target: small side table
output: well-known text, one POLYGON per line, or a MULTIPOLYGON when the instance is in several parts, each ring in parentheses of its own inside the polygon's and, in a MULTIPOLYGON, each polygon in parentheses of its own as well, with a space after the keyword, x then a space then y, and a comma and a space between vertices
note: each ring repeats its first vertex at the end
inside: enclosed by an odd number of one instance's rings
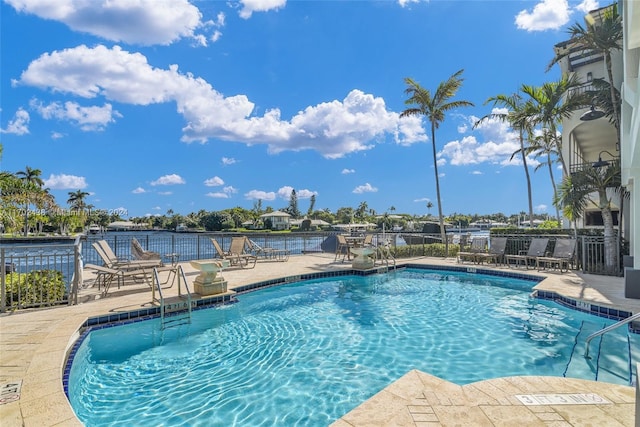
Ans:
POLYGON ((179 253, 168 253, 170 254, 165 254, 164 257, 170 260, 171 264, 171 266, 175 266, 174 267, 178 264, 180 255, 179 253))

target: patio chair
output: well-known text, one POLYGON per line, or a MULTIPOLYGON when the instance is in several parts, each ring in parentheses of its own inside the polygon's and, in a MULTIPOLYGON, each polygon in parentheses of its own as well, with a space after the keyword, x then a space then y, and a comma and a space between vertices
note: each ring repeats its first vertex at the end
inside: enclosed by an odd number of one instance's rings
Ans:
POLYGON ((496 267, 503 260, 506 248, 507 241, 507 237, 491 237, 488 251, 485 253, 480 253, 476 254, 476 259, 479 263, 493 261, 496 267))
POLYGON ((217 254, 220 259, 228 260, 231 266, 239 266, 243 268, 248 267, 251 262, 251 268, 255 267, 257 260, 257 256, 248 253, 244 253, 245 239, 244 237, 240 238, 233 237, 229 252, 225 252, 215 238, 210 238, 217 254))
POLYGON ((131 243, 131 252, 134 258, 138 260, 155 260, 162 264, 162 260, 161 255, 157 252, 152 251, 144 249, 140 243, 136 238, 132 238, 131 243))
POLYGON ((573 264, 576 245, 576 239, 567 238, 565 239, 557 239, 555 243, 553 254, 549 257, 544 256, 536 257, 536 267, 539 269, 551 266, 552 267, 556 266, 559 271, 563 273, 563 266, 565 271, 569 271, 569 266, 573 264))
POLYGON ((547 238, 532 238, 528 251, 522 251, 518 254, 509 254, 505 255, 505 263, 510 267, 512 263, 510 262, 515 260, 515 267, 519 266, 521 262, 528 270, 530 260, 535 262, 537 257, 544 256, 549 239, 547 238))
POLYGON ((289 260, 290 251, 286 249, 282 249, 267 247, 263 247, 259 245, 254 241, 246 237, 246 246, 250 249, 248 250, 259 258, 265 259, 285 262, 289 260))
POLYGON ((338 234, 336 237, 336 252, 335 256, 334 261, 342 254, 343 255, 342 262, 347 257, 349 261, 351 258, 350 245, 347 241, 344 235, 338 234))
POLYGON ((464 251, 458 252, 458 263, 464 262, 464 260, 469 260, 475 263, 479 262, 478 261, 478 255, 486 251, 487 243, 488 239, 485 237, 473 237, 471 243, 471 245, 468 251, 464 251))

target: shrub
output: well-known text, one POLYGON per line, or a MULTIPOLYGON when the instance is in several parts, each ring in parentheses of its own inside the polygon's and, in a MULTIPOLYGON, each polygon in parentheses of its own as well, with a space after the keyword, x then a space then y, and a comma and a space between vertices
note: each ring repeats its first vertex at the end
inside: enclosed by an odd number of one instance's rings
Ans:
POLYGON ((48 270, 35 270, 28 273, 10 273, 5 276, 6 290, 6 306, 16 308, 25 308, 44 305, 55 305, 65 301, 66 289, 61 271, 46 269, 48 270))

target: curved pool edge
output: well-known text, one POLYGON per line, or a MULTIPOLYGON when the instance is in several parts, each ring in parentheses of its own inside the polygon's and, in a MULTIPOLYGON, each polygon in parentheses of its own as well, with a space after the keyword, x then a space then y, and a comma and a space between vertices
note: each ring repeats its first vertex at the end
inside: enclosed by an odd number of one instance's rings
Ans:
MULTIPOLYGON (((147 294, 139 293, 124 299, 108 298, 75 306, 0 316, 0 343, 3 349, 1 378, 6 382, 22 380, 22 393, 20 399, 0 406, 0 416, 3 420, 3 426, 24 426, 82 425, 70 405, 63 388, 63 374, 69 352, 84 326, 91 318, 108 314, 130 305, 148 301, 147 294), (6 368, 13 361, 16 369, 6 368)), ((314 254, 290 258, 290 262, 268 264, 270 271, 261 276, 254 270, 225 271, 225 275, 231 281, 244 282, 244 286, 263 281, 279 281, 283 278, 300 276, 321 271, 328 273, 340 271, 342 275, 351 270, 349 265, 334 262, 332 254, 314 254), (259 277, 264 280, 253 281, 247 279, 259 277)), ((584 277, 575 273, 556 274, 541 272, 534 272, 545 278, 535 287, 547 291, 553 291, 574 300, 577 291, 590 303, 616 306, 616 297, 608 298, 607 293, 612 287, 612 281, 618 280, 617 288, 623 289, 623 279, 607 277, 604 285, 598 281, 598 277, 584 277)), ((470 268, 501 272, 505 274, 526 274, 507 268, 459 266, 454 259, 417 258, 399 264, 397 268, 417 266, 424 268, 450 267, 457 270, 470 268)), ((623 299, 622 305, 633 312, 640 312, 640 300, 623 299)), ((568 378, 554 377, 560 380, 557 391, 564 390, 560 385, 568 378)), ((606 386, 619 387, 612 384, 593 382, 606 386)))

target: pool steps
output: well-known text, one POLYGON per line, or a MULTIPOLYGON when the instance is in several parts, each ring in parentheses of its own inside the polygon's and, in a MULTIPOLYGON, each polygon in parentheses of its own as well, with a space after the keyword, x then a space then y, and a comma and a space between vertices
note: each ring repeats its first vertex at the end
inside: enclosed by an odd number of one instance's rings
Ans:
POLYGON ((615 329, 606 334, 596 337, 591 343, 591 353, 589 358, 585 357, 586 345, 586 338, 596 332, 607 326, 605 323, 584 321, 581 326, 580 330, 576 336, 571 358, 564 373, 564 377, 583 378, 591 377, 594 381, 602 381, 611 383, 632 385, 635 377, 634 368, 638 355, 632 355, 631 335, 627 327, 615 329), (615 347, 627 349, 621 355, 600 352, 602 347, 609 348, 615 347))

